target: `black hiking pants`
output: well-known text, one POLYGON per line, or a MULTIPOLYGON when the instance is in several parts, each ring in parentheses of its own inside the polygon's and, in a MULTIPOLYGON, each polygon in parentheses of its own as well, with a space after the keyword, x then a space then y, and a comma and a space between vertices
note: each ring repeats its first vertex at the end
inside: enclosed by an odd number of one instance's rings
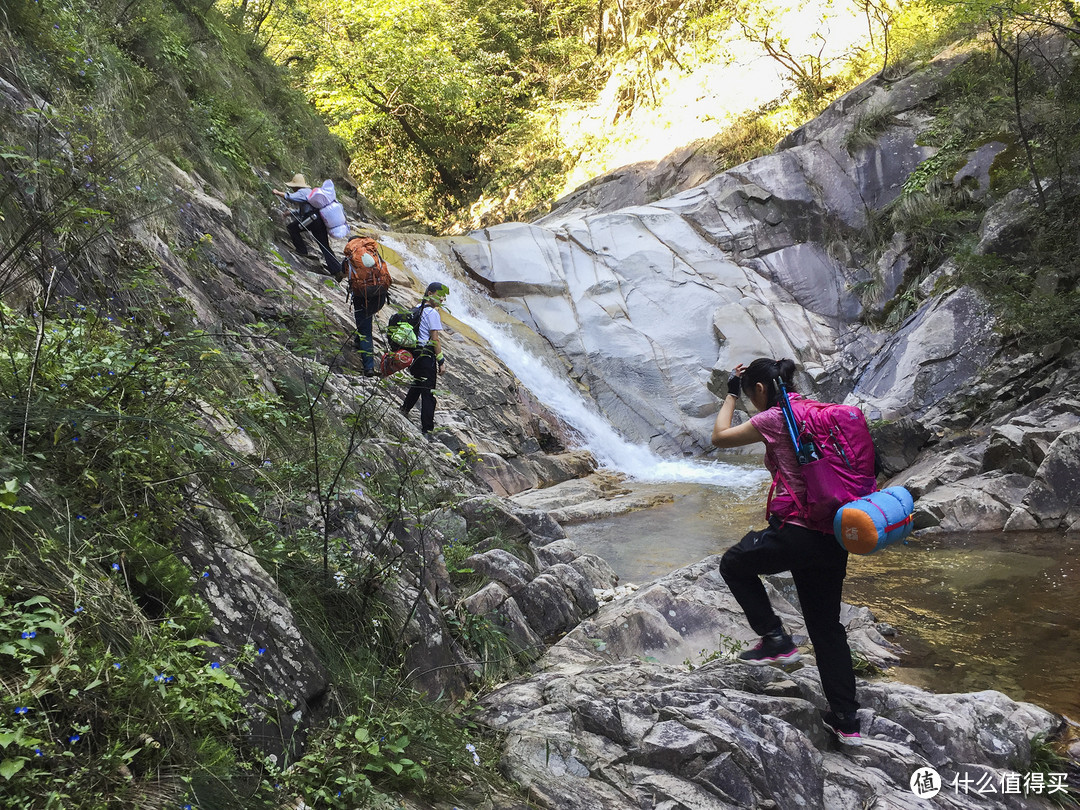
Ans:
POLYGON ((328 275, 333 276, 340 271, 340 261, 330 248, 328 231, 320 215, 315 211, 312 215, 296 214, 291 216, 287 224, 287 229, 298 254, 306 257, 309 253, 308 247, 303 235, 304 231, 309 233, 318 245, 328 275))
POLYGON ((732 594, 741 606, 753 631, 762 637, 781 627, 782 622, 773 609, 760 575, 791 571, 808 633, 813 646, 824 693, 833 711, 848 714, 858 710, 853 665, 845 628, 840 622, 840 606, 848 554, 832 535, 789 524, 781 525, 773 518, 766 529, 749 533, 723 555, 719 569, 732 594))
POLYGON ((434 353, 429 349, 424 349, 415 358, 409 370, 416 381, 409 389, 401 408, 402 412, 407 414, 419 399, 421 407, 421 428, 423 433, 430 433, 434 428, 434 417, 436 406, 436 399, 434 392, 437 380, 438 367, 434 353))

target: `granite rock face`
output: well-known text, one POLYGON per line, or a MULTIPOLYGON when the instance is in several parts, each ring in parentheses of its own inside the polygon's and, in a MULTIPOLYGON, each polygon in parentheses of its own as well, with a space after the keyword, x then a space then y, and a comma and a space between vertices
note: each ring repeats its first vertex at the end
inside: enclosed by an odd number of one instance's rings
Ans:
MULTIPOLYGON (((755 356, 794 357, 805 367, 804 386, 811 390, 827 380, 837 392, 850 393, 863 366, 887 339, 859 325, 864 306, 851 287, 870 278, 870 271, 836 245, 864 228, 870 215, 896 198, 909 174, 936 150, 917 145, 918 134, 929 121, 918 111, 951 65, 944 61, 898 83, 868 82, 833 104, 824 114, 786 139, 773 154, 758 158, 664 199, 616 206, 607 196, 584 194, 533 224, 510 223, 485 229, 455 243, 455 255, 467 274, 488 289, 512 315, 548 340, 602 411, 630 439, 670 454, 708 451, 708 431, 728 369, 755 356), (870 142, 854 147, 852 133, 872 110, 892 122, 870 142)), ((943 358, 960 352, 973 341, 968 331, 957 328, 962 317, 981 305, 966 292, 956 302, 948 295, 927 311, 933 336, 918 335, 909 351, 916 356, 930 341, 943 358)), ((911 403, 903 378, 880 372, 866 380, 889 418, 928 403, 911 403)), ((992 340, 978 341, 962 363, 941 372, 943 386, 971 375, 992 340)), ((904 266, 906 242, 898 242, 887 269, 904 266)))
MULTIPOLYGON (((940 696, 898 683, 858 681, 863 744, 859 749, 839 745, 819 720, 826 707, 815 665, 784 669, 737 664, 733 654, 750 633, 737 606, 716 573, 717 557, 662 577, 643 591, 609 606, 554 645, 538 663, 538 673, 505 686, 484 698, 482 721, 506 735, 501 766, 540 807, 551 808, 820 808, 852 810, 873 804, 901 808, 927 807, 910 791, 911 776, 921 767, 934 767, 948 786, 955 779, 985 780, 997 794, 947 793, 950 808, 1036 808, 1042 799, 1003 793, 1028 769, 1031 738, 1056 730, 1062 720, 1035 706, 1014 701, 996 692, 940 696)), ((879 634, 868 611, 847 608, 843 616, 853 648, 872 660, 893 661, 898 650, 879 634)), ((783 597, 783 580, 768 583, 774 606, 806 650, 797 612, 783 597)))
POLYGON ((310 643, 304 638, 289 601, 270 574, 259 563, 249 542, 223 509, 210 507, 198 510, 178 526, 179 556, 199 575, 197 588, 210 610, 213 623, 206 639, 217 645, 208 654, 211 660, 240 661, 239 680, 246 688, 252 719, 251 739, 269 753, 280 754, 302 748, 308 725, 317 713, 329 684, 326 673, 310 643))

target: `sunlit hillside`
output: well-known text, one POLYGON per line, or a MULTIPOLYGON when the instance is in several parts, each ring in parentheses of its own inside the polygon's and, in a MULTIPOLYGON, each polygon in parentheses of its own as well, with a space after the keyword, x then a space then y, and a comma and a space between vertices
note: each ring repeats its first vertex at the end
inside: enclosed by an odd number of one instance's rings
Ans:
MULTIPOLYGON (((586 181, 628 164, 657 162, 677 147, 714 138, 745 114, 781 101, 797 90, 790 74, 778 61, 770 57, 761 44, 748 41, 738 29, 722 33, 708 58, 684 66, 670 65, 655 75, 648 93, 627 113, 622 91, 634 64, 612 74, 596 98, 586 103, 568 104, 556 112, 559 137, 566 150, 575 157, 560 193, 566 193, 586 181)), ((867 21, 852 4, 825 1, 783 10, 776 18, 776 37, 788 41, 787 50, 805 60, 816 58, 838 71, 856 54, 870 46, 867 21)), ((788 105, 774 123, 780 129, 790 129, 802 122, 797 109, 788 105)))
MULTIPOLYGON (((389 0, 357 6, 345 0, 300 0, 287 6, 232 0, 218 0, 217 8, 251 38, 252 46, 282 65, 350 152, 355 183, 393 220, 438 231, 455 231, 544 213, 554 200, 586 181, 624 165, 659 160, 679 146, 716 139, 755 111, 767 109, 769 121, 735 150, 737 160, 769 150, 780 133, 802 123, 851 86, 899 59, 910 58, 913 44, 929 45, 937 16, 919 2, 825 0, 796 7, 779 2, 589 2, 570 0, 538 5, 522 1, 389 0)), ((717 169, 731 163, 716 153, 717 169)))

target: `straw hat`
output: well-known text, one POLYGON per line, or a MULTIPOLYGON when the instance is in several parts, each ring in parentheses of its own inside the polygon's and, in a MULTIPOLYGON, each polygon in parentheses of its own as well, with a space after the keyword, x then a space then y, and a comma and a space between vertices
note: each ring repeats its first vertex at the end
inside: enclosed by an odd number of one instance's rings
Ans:
POLYGON ((296 173, 291 181, 287 182, 284 184, 287 188, 296 189, 310 187, 306 179, 302 173, 296 173))

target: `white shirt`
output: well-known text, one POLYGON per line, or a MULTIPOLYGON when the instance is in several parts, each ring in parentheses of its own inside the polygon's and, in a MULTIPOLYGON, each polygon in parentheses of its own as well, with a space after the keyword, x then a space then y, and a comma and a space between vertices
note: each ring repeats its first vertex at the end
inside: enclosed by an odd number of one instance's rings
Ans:
POLYGON ((437 308, 425 305, 421 315, 418 333, 418 340, 421 345, 425 345, 430 341, 432 331, 443 330, 440 313, 437 308))

